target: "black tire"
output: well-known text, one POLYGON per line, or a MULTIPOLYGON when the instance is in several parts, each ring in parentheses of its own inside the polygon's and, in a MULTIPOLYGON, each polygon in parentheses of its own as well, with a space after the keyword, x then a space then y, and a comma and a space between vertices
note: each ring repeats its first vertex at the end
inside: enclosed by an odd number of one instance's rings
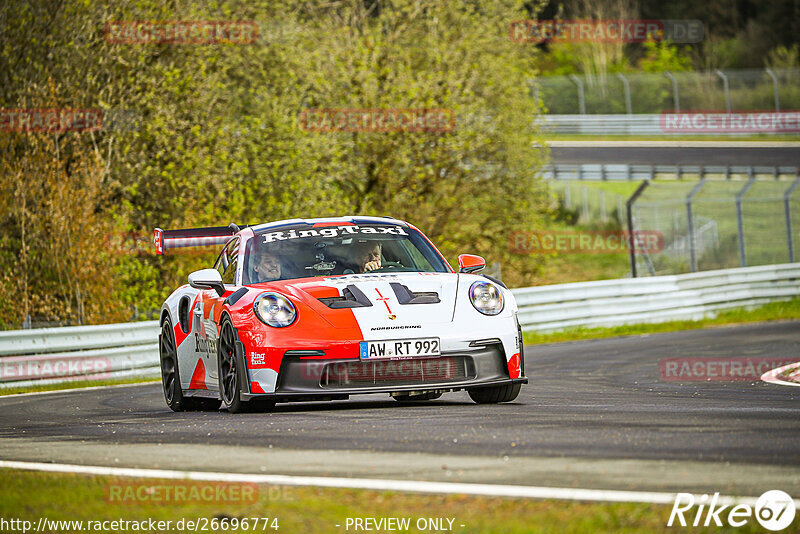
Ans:
POLYGON ((236 355, 235 343, 237 338, 235 330, 229 317, 225 316, 222 322, 218 344, 218 368, 219 390, 223 406, 231 413, 241 413, 249 411, 251 407, 250 403, 241 399, 241 388, 239 372, 239 362, 236 355))
POLYGON ((403 394, 405 395, 392 396, 393 399, 398 402, 413 402, 428 401, 437 399, 442 396, 442 392, 433 391, 418 395, 413 395, 403 394))
POLYGON ((177 351, 172 324, 168 317, 162 323, 162 331, 159 346, 162 380, 162 387, 167 405, 172 410, 176 412, 202 410, 218 410, 220 405, 219 400, 202 398, 187 397, 183 396, 180 384, 177 351))
POLYGON ((491 404, 512 401, 516 399, 520 391, 521 387, 521 383, 514 383, 505 385, 471 389, 467 391, 473 401, 479 404, 491 404))

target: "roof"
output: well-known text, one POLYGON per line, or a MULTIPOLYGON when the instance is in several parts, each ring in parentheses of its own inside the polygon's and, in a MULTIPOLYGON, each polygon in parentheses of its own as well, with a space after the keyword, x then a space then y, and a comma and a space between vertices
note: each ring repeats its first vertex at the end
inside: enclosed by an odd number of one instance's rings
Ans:
POLYGON ((377 224, 392 225, 408 227, 408 223, 400 220, 389 217, 349 216, 344 216, 340 217, 317 218, 305 219, 290 219, 249 226, 256 233, 260 233, 264 231, 271 230, 293 226, 312 226, 322 224, 328 225, 343 224, 377 224))

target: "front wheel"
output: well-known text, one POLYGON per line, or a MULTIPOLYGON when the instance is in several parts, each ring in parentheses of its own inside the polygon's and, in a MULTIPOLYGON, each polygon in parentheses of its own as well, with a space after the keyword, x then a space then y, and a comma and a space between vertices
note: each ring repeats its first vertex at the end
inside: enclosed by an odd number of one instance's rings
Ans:
POLYGON ((471 389, 467 391, 472 400, 479 404, 491 404, 512 401, 517 398, 521 388, 521 383, 514 383, 505 385, 471 389))
POLYGON ((232 413, 246 412, 249 407, 248 402, 241 400, 241 389, 239 369, 239 363, 236 353, 235 345, 236 339, 235 330, 230 320, 227 316, 223 319, 218 344, 218 367, 219 389, 223 405, 232 413))

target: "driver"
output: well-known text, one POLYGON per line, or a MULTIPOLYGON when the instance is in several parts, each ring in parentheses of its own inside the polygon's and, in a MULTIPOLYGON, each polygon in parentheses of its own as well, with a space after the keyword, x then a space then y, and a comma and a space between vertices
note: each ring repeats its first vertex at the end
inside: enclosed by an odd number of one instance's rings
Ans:
POLYGON ((359 247, 358 254, 356 257, 356 262, 359 268, 359 273, 366 273, 375 270, 380 269, 382 265, 381 258, 382 247, 380 241, 374 241, 365 243, 359 247))
POLYGON ((277 255, 270 252, 262 252, 257 258, 253 268, 257 282, 255 283, 274 281, 280 279, 282 274, 281 263, 277 255))

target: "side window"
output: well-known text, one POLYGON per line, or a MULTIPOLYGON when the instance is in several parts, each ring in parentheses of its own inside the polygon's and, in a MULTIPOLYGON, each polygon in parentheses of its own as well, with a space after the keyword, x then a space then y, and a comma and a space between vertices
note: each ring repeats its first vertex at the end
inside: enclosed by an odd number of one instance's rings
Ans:
POLYGON ((237 238, 228 244, 222 256, 225 257, 224 263, 226 263, 222 277, 223 284, 234 284, 235 275, 237 267, 237 263, 239 250, 239 239, 237 238))

